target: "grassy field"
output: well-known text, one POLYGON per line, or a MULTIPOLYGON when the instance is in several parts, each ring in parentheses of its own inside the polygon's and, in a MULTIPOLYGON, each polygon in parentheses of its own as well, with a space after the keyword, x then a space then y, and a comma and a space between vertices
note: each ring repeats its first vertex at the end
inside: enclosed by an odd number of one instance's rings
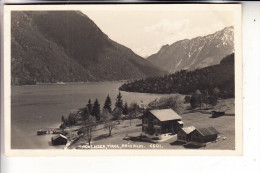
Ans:
MULTIPOLYGON (((184 149, 183 145, 177 145, 175 141, 176 141, 177 137, 176 135, 171 136, 171 138, 162 142, 160 142, 156 145, 148 142, 128 141, 122 139, 126 136, 138 136, 142 133, 141 119, 133 119, 130 126, 130 120, 120 120, 120 124, 112 131, 112 136, 108 137, 108 130, 104 129, 104 125, 101 124, 97 126, 97 130, 93 132, 93 139, 91 145, 99 149, 132 149, 130 148, 139 149, 184 149)), ((210 111, 214 108, 203 110, 189 110, 187 105, 185 113, 182 115, 182 120, 184 123, 184 127, 190 126, 194 126, 198 128, 211 126, 218 130, 220 134, 219 135, 220 137, 216 143, 208 143, 206 147, 200 149, 214 149, 235 150, 235 127, 234 104, 234 99, 227 99, 225 100, 220 100, 216 108, 221 107, 228 111, 228 115, 216 118, 211 118, 210 111)), ((79 140, 70 147, 71 148, 83 149, 88 147, 86 140, 82 136, 79 140)))

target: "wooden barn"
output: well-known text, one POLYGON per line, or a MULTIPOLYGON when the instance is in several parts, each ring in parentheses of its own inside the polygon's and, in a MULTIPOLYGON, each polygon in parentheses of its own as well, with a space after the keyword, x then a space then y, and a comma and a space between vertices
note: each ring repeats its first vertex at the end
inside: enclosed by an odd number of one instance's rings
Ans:
POLYGON ((180 120, 182 119, 176 112, 171 109, 163 109, 159 110, 152 110, 146 111, 142 117, 142 131, 146 133, 147 134, 153 135, 158 135, 168 133, 174 133, 172 134, 178 133, 178 132, 183 126, 183 122, 180 120))
POLYGON ((51 138, 52 140, 52 144, 55 145, 66 145, 67 141, 67 137, 61 134, 58 135, 51 138))
POLYGON ((181 129, 180 130, 177 135, 177 137, 178 141, 183 142, 187 142, 191 141, 191 134, 196 128, 193 126, 188 126, 190 127, 186 127, 181 129))
POLYGON ((210 142, 215 141, 216 141, 217 137, 219 133, 215 128, 211 127, 206 127, 208 128, 200 128, 196 129, 192 132, 191 133, 191 141, 202 143, 210 142))

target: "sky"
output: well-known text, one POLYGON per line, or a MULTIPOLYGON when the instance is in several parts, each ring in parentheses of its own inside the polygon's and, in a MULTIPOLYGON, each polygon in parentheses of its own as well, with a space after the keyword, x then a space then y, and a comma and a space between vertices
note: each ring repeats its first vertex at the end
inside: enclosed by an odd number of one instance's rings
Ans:
POLYGON ((185 11, 179 10, 144 10, 146 11, 138 10, 106 10, 102 11, 88 10, 81 11, 86 14, 89 18, 93 20, 98 27, 113 40, 133 50, 137 54, 145 58, 159 51, 162 46, 166 44, 170 44, 183 39, 191 39, 200 36, 208 35, 234 24, 233 15, 232 11, 196 10, 185 11))

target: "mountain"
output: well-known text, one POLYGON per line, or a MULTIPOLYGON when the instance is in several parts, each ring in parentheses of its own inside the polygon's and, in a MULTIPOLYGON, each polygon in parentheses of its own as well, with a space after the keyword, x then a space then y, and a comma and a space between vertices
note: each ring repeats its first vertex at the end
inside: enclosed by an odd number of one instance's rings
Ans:
POLYGON ((150 56, 147 59, 155 65, 165 70, 172 73, 181 70, 181 69, 192 70, 209 66, 219 64, 222 58, 234 52, 234 30, 233 26, 224 28, 224 29, 213 34, 202 37, 198 37, 191 39, 187 39, 176 42, 170 45, 164 45, 157 53, 150 56))
POLYGON ((95 23, 84 14, 79 11, 13 11, 11 14, 11 72, 13 85, 20 84, 50 83, 59 81, 68 82, 97 81, 107 81, 142 78, 149 76, 160 75, 168 72, 160 69, 136 54, 128 48, 115 42, 102 32, 95 23))
POLYGON ((198 89, 203 92, 207 91, 208 93, 212 92, 217 87, 220 91, 220 96, 223 98, 233 98, 235 89, 234 72, 234 53, 223 58, 219 64, 198 69, 191 71, 183 70, 176 72, 172 74, 162 76, 150 77, 145 79, 137 80, 123 84, 120 88, 120 90, 133 92, 152 93, 156 93, 167 94, 171 93, 190 94, 194 93, 198 89))

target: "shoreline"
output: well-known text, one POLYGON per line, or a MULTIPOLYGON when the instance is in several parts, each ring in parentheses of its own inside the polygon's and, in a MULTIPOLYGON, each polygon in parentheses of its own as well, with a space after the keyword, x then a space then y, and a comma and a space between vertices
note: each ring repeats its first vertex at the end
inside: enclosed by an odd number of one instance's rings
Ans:
POLYGON ((11 85, 11 87, 16 86, 33 86, 48 85, 59 85, 74 84, 90 84, 94 83, 92 84, 103 83, 116 83, 123 82, 127 82, 128 80, 118 80, 113 81, 96 81, 80 82, 63 82, 47 83, 41 83, 31 84, 11 85))

